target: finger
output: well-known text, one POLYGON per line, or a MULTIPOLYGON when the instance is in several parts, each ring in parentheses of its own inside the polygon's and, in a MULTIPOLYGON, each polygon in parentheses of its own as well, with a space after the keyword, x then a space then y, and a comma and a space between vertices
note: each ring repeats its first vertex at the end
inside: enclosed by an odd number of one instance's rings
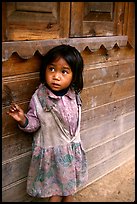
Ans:
POLYGON ((17 111, 12 108, 10 108, 9 111, 9 113, 13 113, 17 111))
POLYGON ((13 115, 13 113, 9 111, 8 111, 5 113, 11 116, 13 115))
POLYGON ((13 111, 19 111, 20 109, 20 108, 17 104, 13 103, 12 103, 10 107, 10 110, 13 111))
POLYGON ((14 108, 19 111, 23 110, 16 104, 14 104, 14 108))
POLYGON ((9 115, 11 113, 8 111, 5 113, 9 115))
POLYGON ((10 113, 15 113, 19 111, 14 107, 10 107, 9 112, 10 113))

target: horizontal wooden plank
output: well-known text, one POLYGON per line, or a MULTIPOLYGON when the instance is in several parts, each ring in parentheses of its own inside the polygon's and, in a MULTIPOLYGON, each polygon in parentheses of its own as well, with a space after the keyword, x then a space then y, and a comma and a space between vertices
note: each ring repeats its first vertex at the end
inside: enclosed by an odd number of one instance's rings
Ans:
MULTIPOLYGON (((134 64, 135 66, 135 58, 134 57, 130 58, 124 59, 119 59, 110 61, 104 60, 104 62, 100 62, 96 61, 96 63, 93 63, 92 60, 92 58, 88 64, 88 62, 84 62, 84 72, 88 70, 100 69, 103 68, 110 67, 110 68, 112 67, 124 65, 125 66, 127 64, 134 64)), ((85 58, 82 59, 85 61, 86 61, 86 56, 88 56, 88 54, 86 54, 85 58)), ((98 54, 92 53, 91 56, 93 55, 97 55, 98 54)))
MULTIPOLYGON (((105 78, 109 75, 113 76, 113 75, 120 78, 120 77, 131 76, 133 75, 135 70, 134 67, 134 63, 135 63, 134 59, 125 59, 127 60, 114 61, 98 63, 97 62, 94 64, 86 64, 85 62, 84 71, 84 77, 85 79, 90 76, 90 79, 94 75, 99 78, 105 78), (110 69, 113 73, 111 75, 110 69), (106 69, 106 71, 103 70, 106 69), (89 69, 89 74, 88 72, 89 69), (130 67, 129 65, 130 63, 130 67), (102 69, 102 73, 101 71, 102 69)), ((35 53, 35 55, 31 58, 27 60, 27 59, 21 59, 17 53, 13 53, 13 54, 9 59, 9 60, 2 63, 2 77, 10 76, 27 73, 38 72, 41 62, 42 57, 39 53, 35 53)), ((92 84, 94 84, 94 82, 92 79, 92 84)), ((85 81, 84 85, 85 87, 85 83, 86 83, 85 81)), ((92 58, 91 61, 92 63, 92 58)))
POLYGON ((102 63, 89 66, 85 66, 84 75, 83 74, 84 82, 84 86, 85 88, 91 86, 98 85, 102 83, 105 83, 117 80, 118 79, 122 79, 130 77, 135 76, 135 64, 131 58, 128 62, 123 61, 123 63, 115 63, 117 62, 109 63, 102 63))
POLYGON ((102 47, 103 43, 100 45, 100 49, 93 52, 89 45, 87 43, 87 45, 83 51, 81 53, 84 60, 84 64, 89 65, 93 65, 99 63, 111 62, 115 62, 120 63, 120 60, 124 60, 133 59, 131 60, 135 61, 135 50, 131 47, 127 45, 126 47, 120 47, 120 49, 118 45, 116 41, 116 43, 113 48, 109 50, 104 46, 103 45, 102 47))
MULTIPOLYGON (((135 96, 132 97, 126 98, 122 100, 116 101, 94 108, 88 110, 82 111, 81 129, 81 130, 85 130, 89 128, 89 127, 93 127, 99 125, 105 121, 111 121, 109 120, 116 121, 118 117, 122 114, 131 113, 129 112, 134 112, 135 108, 135 96)), ((83 108, 84 110, 84 107, 83 108)))
POLYGON ((8 40, 11 41, 28 41, 35 40, 52 39, 59 39, 60 35, 59 25, 55 24, 51 24, 47 22, 47 25, 44 23, 43 27, 40 23, 41 26, 36 26, 38 24, 32 24, 36 27, 33 26, 33 30, 31 25, 31 29, 29 24, 27 27, 26 25, 24 26, 17 27, 16 25, 12 25, 9 27, 10 31, 8 35, 8 40))
POLYGON ((25 178, 23 179, 18 181, 10 186, 10 185, 7 187, 2 189, 2 202, 31 202, 32 198, 32 197, 27 194, 26 189, 27 182, 27 178, 25 178))
POLYGON ((113 36, 115 34, 114 31, 114 22, 112 21, 85 21, 84 19, 83 24, 83 35, 86 36, 94 36, 92 37, 99 36, 113 36))
POLYGON ((119 152, 123 151, 123 148, 126 148, 126 146, 130 145, 135 143, 135 131, 136 130, 132 129, 128 131, 118 136, 119 137, 112 138, 106 142, 105 143, 101 143, 94 147, 90 150, 86 150, 87 157, 88 161, 88 165, 94 166, 104 161, 108 158, 119 152))
POLYGON ((3 42, 2 45, 3 49, 2 50, 2 61, 4 61, 8 60, 11 55, 15 52, 17 52, 21 58, 28 59, 32 57, 37 50, 43 55, 50 49, 55 46, 62 44, 68 44, 72 46, 75 46, 81 53, 87 46, 92 50, 98 50, 102 44, 103 44, 106 49, 112 49, 117 42, 118 47, 119 46, 122 47, 127 45, 127 36, 113 36, 109 37, 104 37, 84 38, 84 40, 81 40, 81 38, 65 38, 45 40, 27 41, 3 42))
POLYGON ((113 2, 103 2, 101 5, 100 2, 86 2, 84 3, 86 8, 85 9, 85 13, 87 14, 91 11, 97 12, 97 14, 100 12, 106 12, 110 13, 112 10, 113 6, 113 2))
POLYGON ((20 28, 20 25, 25 25, 23 26, 27 25, 25 26, 31 25, 32 22, 32 27, 35 26, 37 26, 38 30, 41 23, 42 24, 44 25, 44 22, 46 27, 47 21, 53 23, 57 23, 57 19, 55 17, 52 13, 53 12, 36 12, 18 11, 17 10, 11 14, 8 19, 9 28, 11 24, 12 25, 19 26, 20 28), (33 24, 34 22, 35 24, 34 26, 33 24))
POLYGON ((19 10, 23 11, 23 10, 27 11, 31 11, 44 12, 52 12, 52 10, 55 9, 53 8, 57 6, 57 2, 49 2, 51 3, 47 2, 39 2, 41 3, 37 2, 27 2, 27 4, 24 2, 16 2, 16 9, 19 10))
POLYGON ((132 145, 130 145, 126 147, 126 148, 122 150, 124 151, 119 152, 115 155, 93 167, 89 168, 89 171, 88 184, 95 182, 97 180, 107 174, 121 165, 128 161, 132 158, 134 158, 135 154, 134 149, 134 144, 132 145))
POLYGON ((2 97, 2 105, 5 106, 10 105, 12 101, 16 102, 19 101, 23 101, 30 100, 31 97, 34 92, 39 85, 40 84, 39 77, 39 73, 35 73, 31 74, 26 74, 13 77, 8 77, 4 78, 2 83, 3 87, 2 97))
POLYGON ((81 94, 83 104, 83 108, 84 110, 93 108, 104 104, 109 103, 113 101, 119 100, 123 98, 129 97, 135 94, 135 81, 134 77, 130 77, 130 78, 123 79, 114 81, 109 83, 105 83, 100 85, 91 86, 93 87, 84 88, 81 94))
POLYGON ((17 157, 11 158, 13 159, 8 160, 5 162, 3 162, 2 169, 2 187, 4 187, 21 179, 22 179, 28 175, 28 171, 30 164, 31 157, 31 153, 29 152, 26 153, 21 155, 17 157))
MULTIPOLYGON (((83 24, 85 24, 89 22, 97 22, 97 23, 101 21, 103 25, 104 23, 107 24, 107 22, 109 26, 111 22, 112 25, 114 22, 113 23, 111 15, 110 10, 108 11, 103 11, 99 10, 101 11, 97 10, 99 11, 91 10, 93 11, 89 10, 91 11, 87 12, 87 15, 84 16, 83 24)), ((93 6, 93 4, 91 7, 92 10, 93 6)))
POLYGON ((82 131, 81 132, 81 139, 83 143, 84 148, 88 149, 91 148, 92 148, 97 145, 108 140, 109 139, 114 138, 126 131, 135 127, 135 113, 133 112, 123 115, 120 115, 115 121, 111 120, 105 121, 99 125, 93 126, 90 125, 89 128, 82 131))
POLYGON ((28 73, 39 72, 40 64, 41 64, 41 60, 42 56, 38 53, 37 53, 31 58, 27 60, 28 59, 24 59, 20 58, 18 54, 17 53, 13 53, 13 54, 9 59, 9 60, 2 63, 2 77, 6 77, 22 74, 28 73))
POLYGON ((33 138, 32 134, 26 133, 22 131, 21 130, 19 134, 17 131, 17 133, 3 137, 2 142, 2 161, 4 161, 19 155, 25 153, 29 151, 31 151, 32 147, 32 136, 33 138))

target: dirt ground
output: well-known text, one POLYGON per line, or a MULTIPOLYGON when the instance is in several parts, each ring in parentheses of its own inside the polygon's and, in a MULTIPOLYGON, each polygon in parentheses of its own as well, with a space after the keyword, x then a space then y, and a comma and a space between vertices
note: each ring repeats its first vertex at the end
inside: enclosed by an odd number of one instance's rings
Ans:
POLYGON ((88 186, 84 189, 78 192, 75 196, 75 202, 134 202, 135 200, 135 163, 134 159, 127 162, 110 173, 88 186))

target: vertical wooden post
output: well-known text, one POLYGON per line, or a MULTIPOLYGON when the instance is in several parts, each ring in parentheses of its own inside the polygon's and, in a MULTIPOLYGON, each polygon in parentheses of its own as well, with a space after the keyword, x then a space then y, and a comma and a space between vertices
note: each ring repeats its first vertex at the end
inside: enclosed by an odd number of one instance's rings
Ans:
POLYGON ((129 8, 128 17, 127 30, 128 40, 134 48, 135 46, 135 2, 129 2, 129 8))
POLYGON ((60 2, 60 10, 59 14, 60 12, 60 18, 59 16, 60 22, 60 37, 63 38, 67 38, 69 37, 70 27, 70 2, 60 2))
POLYGON ((124 16, 124 20, 123 29, 123 35, 127 35, 127 27, 128 21, 129 7, 129 2, 125 2, 124 16))
POLYGON ((7 23, 7 14, 6 16, 7 11, 6 2, 2 2, 2 41, 6 41, 7 39, 6 33, 7 23))
POLYGON ((114 27, 116 35, 123 35, 123 30, 124 16, 124 10, 125 2, 115 2, 114 18, 114 27))
POLYGON ((70 33, 70 37, 81 37, 83 34, 83 20, 84 6, 84 2, 71 2, 71 24, 70 33))

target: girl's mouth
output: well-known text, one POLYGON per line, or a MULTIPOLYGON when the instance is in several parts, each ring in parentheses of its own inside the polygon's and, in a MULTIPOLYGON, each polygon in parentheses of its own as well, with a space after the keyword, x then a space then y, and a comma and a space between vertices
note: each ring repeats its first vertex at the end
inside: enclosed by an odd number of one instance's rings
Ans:
POLYGON ((52 86, 55 87, 60 87, 60 85, 56 83, 52 83, 52 86))

